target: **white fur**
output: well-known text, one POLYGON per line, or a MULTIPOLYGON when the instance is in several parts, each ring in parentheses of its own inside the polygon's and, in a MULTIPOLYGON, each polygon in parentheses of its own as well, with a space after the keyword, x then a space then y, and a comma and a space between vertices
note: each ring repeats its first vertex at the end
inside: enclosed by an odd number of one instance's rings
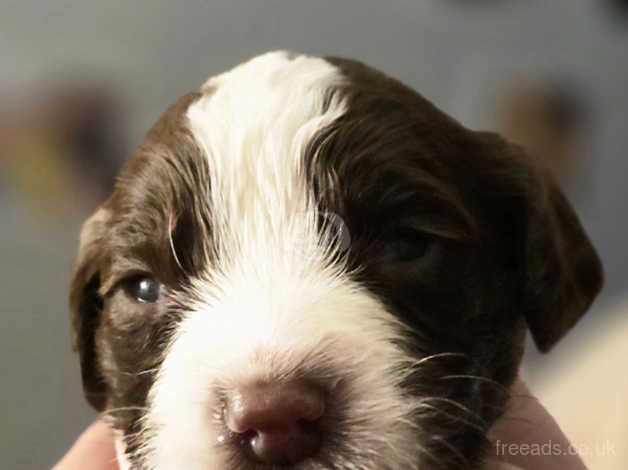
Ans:
POLYGON ((126 446, 123 439, 123 434, 121 431, 113 430, 114 438, 116 457, 117 465, 119 470, 131 470, 131 464, 128 459, 126 453, 126 446))
POLYGON ((203 87, 204 96, 187 111, 190 129, 209 160, 211 171, 211 199, 208 203, 212 214, 213 254, 206 273, 194 281, 194 298, 198 298, 174 335, 150 395, 150 411, 144 423, 150 439, 143 453, 147 469, 227 469, 221 444, 225 439, 220 413, 218 393, 253 380, 273 380, 290 375, 296 367, 333 369, 335 379, 350 380, 344 396, 347 402, 346 447, 354 453, 338 461, 338 468, 386 468, 408 468, 414 468, 415 447, 406 418, 412 406, 403 399, 398 384, 401 376, 392 369, 407 360, 393 340, 400 338, 402 328, 379 301, 351 280, 342 263, 338 262, 337 249, 317 228, 318 214, 302 168, 304 149, 316 132, 342 115, 347 106, 336 96, 326 110, 323 106, 324 93, 343 79, 339 71, 326 60, 277 52, 260 56, 208 81, 203 87))

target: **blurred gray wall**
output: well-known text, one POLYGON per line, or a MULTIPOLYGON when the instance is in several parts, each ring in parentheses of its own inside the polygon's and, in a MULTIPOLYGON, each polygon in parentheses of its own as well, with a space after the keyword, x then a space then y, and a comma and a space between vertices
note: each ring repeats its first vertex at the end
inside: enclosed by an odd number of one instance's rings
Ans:
MULTIPOLYGON (((605 262, 608 279, 605 295, 594 312, 579 328, 574 337, 591 336, 603 318, 604 305, 623 295, 628 283, 627 217, 628 187, 624 180, 628 174, 628 100, 624 89, 628 83, 628 29, 608 17, 599 0, 425 1, 381 1, 373 0, 331 1, 227 0, 174 2, 165 0, 139 1, 0 0, 0 90, 19 90, 52 74, 70 71, 105 77, 117 86, 128 103, 128 116, 133 146, 159 114, 179 96, 203 82, 205 78, 258 53, 278 48, 359 58, 411 84, 439 106, 472 128, 491 126, 490 120, 482 111, 495 88, 508 76, 560 74, 576 78, 589 96, 594 117, 590 153, 593 160, 585 194, 576 199, 578 209, 605 262)), ((0 197, 0 469, 47 469, 92 417, 81 397, 77 361, 70 351, 66 302, 68 271, 76 244, 79 221, 63 225, 34 218, 28 208, 8 192, 0 197)), ((569 350, 569 341, 554 357, 569 350)))

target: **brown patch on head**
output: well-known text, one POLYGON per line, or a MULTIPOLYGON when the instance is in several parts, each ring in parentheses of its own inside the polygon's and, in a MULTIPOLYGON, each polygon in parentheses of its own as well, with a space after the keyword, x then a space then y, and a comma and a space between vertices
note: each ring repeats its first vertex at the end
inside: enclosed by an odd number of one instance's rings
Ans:
POLYGON ((353 222, 360 217, 367 218, 351 233, 361 233, 366 228, 387 225, 400 218, 412 217, 415 228, 448 239, 498 245, 520 273, 525 305, 519 306, 540 349, 546 351, 569 329, 586 310, 602 286, 602 271, 599 259, 570 205, 552 178, 536 160, 494 134, 469 131, 402 83, 356 61, 331 58, 349 80, 335 92, 347 95, 349 111, 313 142, 311 177, 322 197, 353 222), (319 180, 315 176, 333 174, 334 178, 319 180), (369 213, 359 213, 366 207, 369 213))

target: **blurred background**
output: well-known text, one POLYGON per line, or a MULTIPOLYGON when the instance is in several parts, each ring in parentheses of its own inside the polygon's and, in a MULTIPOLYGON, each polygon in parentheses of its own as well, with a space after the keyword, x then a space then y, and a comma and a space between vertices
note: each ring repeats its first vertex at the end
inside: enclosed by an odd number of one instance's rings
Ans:
MULTIPOLYGON (((0 413, 0 469, 47 469, 94 416, 82 399, 77 360, 70 347, 67 305, 68 278, 82 220, 108 193, 117 170, 161 112, 181 95, 198 86, 208 77, 261 52, 279 48, 319 54, 340 55, 360 59, 413 86, 442 109, 470 127, 498 130, 544 159, 567 191, 604 261, 607 277, 604 293, 578 327, 551 355, 541 358, 530 346, 525 368, 526 377, 575 442, 586 442, 593 428, 595 439, 617 438, 594 401, 588 435, 573 418, 584 413, 570 398, 579 392, 591 397, 614 387, 572 371, 596 357, 591 366, 600 370, 600 357, 609 358, 611 344, 622 345, 628 337, 618 334, 621 319, 628 314, 628 185, 625 181, 628 170, 628 1, 616 0, 400 0, 290 1, 270 0, 148 1, 0 0, 0 413)), ((591 468, 628 469, 624 439, 615 456, 589 457, 591 468)), ((619 426, 627 426, 628 416, 621 416, 619 426)))

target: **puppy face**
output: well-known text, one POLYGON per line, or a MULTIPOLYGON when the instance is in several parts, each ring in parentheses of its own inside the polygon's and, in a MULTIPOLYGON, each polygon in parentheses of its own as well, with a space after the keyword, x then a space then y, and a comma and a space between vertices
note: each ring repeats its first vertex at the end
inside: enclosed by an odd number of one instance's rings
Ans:
POLYGON ((185 96, 160 119, 122 172, 112 195, 85 224, 71 292, 73 324, 87 398, 94 407, 105 412, 118 432, 119 457, 134 469, 400 469, 478 468, 488 428, 500 414, 518 367, 526 324, 542 351, 550 348, 586 310, 601 285, 601 269, 595 253, 562 195, 520 152, 493 135, 468 131, 405 86, 357 62, 278 53, 265 54, 207 82, 199 91, 185 96), (252 420, 274 421, 279 413, 314 426, 315 444, 301 435, 279 442, 252 420))

